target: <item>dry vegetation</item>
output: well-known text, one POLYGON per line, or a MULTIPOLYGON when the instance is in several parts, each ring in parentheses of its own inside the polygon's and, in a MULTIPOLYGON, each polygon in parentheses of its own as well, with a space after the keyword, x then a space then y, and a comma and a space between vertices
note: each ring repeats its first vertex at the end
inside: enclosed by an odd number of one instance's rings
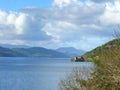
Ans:
POLYGON ((100 48, 99 53, 99 58, 95 63, 94 61, 95 65, 94 72, 92 73, 89 72, 89 70, 83 69, 83 71, 75 70, 74 70, 73 74, 70 75, 66 80, 62 80, 60 83, 60 89, 63 90, 120 90, 120 52, 119 54, 120 50, 120 46, 119 48, 120 43, 120 39, 117 40, 118 46, 118 47, 109 48, 108 46, 109 49, 104 50, 102 50, 106 48, 100 48), (83 79, 83 77, 87 77, 85 76, 89 77, 87 79, 83 79))

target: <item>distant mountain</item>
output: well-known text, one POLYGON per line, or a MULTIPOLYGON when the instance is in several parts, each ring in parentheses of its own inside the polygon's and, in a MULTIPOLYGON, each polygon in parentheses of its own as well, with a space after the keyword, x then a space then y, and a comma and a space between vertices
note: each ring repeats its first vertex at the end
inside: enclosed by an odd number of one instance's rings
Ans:
POLYGON ((0 47, 0 57, 47 57, 54 58, 52 57, 56 58, 54 57, 59 58, 65 58, 70 57, 66 54, 65 54, 58 52, 54 50, 44 48, 40 47, 25 48, 8 48, 0 47))
POLYGON ((0 57, 19 57, 24 56, 22 53, 16 52, 8 48, 0 47, 0 57))
POLYGON ((31 48, 13 48, 12 50, 14 51, 22 54, 29 57, 52 57, 50 58, 56 57, 58 58, 63 57, 61 58, 70 57, 66 54, 65 54, 58 52, 54 50, 44 48, 40 47, 33 47, 31 48))
POLYGON ((84 54, 86 51, 82 50, 79 50, 75 48, 71 47, 63 47, 56 49, 56 51, 66 54, 71 57, 79 56, 84 54))

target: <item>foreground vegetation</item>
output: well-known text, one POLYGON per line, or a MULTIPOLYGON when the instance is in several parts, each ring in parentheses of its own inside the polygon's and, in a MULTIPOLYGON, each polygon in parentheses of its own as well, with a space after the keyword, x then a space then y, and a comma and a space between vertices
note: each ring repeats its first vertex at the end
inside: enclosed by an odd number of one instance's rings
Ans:
POLYGON ((84 57, 89 61, 96 61, 94 60, 100 61, 102 59, 106 59, 104 60, 109 59, 109 60, 115 58, 116 56, 116 59, 119 59, 120 51, 119 52, 120 46, 120 39, 115 39, 111 41, 110 41, 107 43, 99 47, 98 47, 91 51, 85 54, 84 57))
POLYGON ((70 75, 66 80, 62 80, 60 83, 60 89, 63 90, 120 90, 120 64, 119 66, 120 62, 120 39, 116 39, 112 41, 111 41, 104 45, 95 49, 92 51, 86 54, 85 53, 85 57, 89 59, 90 60, 92 60, 93 58, 95 65, 94 72, 92 73, 90 73, 88 69, 83 69, 82 71, 80 70, 74 70, 73 74, 70 75), (88 77, 86 78, 83 77, 88 77))

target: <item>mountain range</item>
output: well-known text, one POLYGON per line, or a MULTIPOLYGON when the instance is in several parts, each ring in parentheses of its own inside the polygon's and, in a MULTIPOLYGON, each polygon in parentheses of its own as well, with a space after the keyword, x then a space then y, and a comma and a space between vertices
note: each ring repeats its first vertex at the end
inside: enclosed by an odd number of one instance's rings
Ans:
POLYGON ((82 55, 87 51, 77 49, 72 47, 62 47, 57 49, 56 50, 56 51, 69 55, 71 57, 75 57, 81 55, 82 55))
POLYGON ((43 57, 56 58, 54 57, 59 58, 69 58, 79 56, 83 55, 81 56, 85 57, 85 59, 89 61, 96 60, 100 60, 102 58, 104 59, 106 57, 110 57, 110 58, 114 57, 113 55, 115 54, 116 57, 118 55, 119 57, 120 53, 120 39, 115 39, 111 41, 110 41, 107 43, 94 49, 93 50, 88 52, 81 50, 76 49, 72 47, 63 47, 56 49, 52 50, 54 49, 49 49, 41 47, 29 47, 22 45, 24 46, 19 45, 21 46, 16 46, 14 47, 16 48, 12 48, 15 46, 8 45, 7 44, 4 48, 3 46, 1 47, 0 48, 0 57, 43 57), (7 46, 10 46, 9 49, 7 46))
POLYGON ((0 57, 44 57, 55 58, 53 57, 60 58, 69 58, 74 56, 81 55, 79 50, 76 49, 71 47, 65 47, 54 50, 53 49, 49 49, 41 47, 30 47, 22 45, 12 45, 6 44, 8 45, 4 44, 6 45, 3 44, 3 45, 1 45, 2 47, 0 47, 0 57), (3 46, 4 45, 4 48, 3 46))

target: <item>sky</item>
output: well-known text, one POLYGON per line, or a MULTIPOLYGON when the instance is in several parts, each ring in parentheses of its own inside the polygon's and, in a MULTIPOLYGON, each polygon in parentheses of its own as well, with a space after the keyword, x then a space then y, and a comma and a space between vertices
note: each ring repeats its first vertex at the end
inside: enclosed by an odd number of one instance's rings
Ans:
POLYGON ((120 0, 0 0, 0 44, 4 44, 25 45, 49 48, 68 47, 73 47, 84 50, 88 51, 94 49, 94 48, 103 44, 114 38, 113 36, 114 32, 120 23, 120 0))
POLYGON ((29 7, 37 7, 37 8, 41 7, 46 8, 46 7, 50 7, 53 1, 54 0, 0 0, 0 8, 8 11, 10 10, 11 11, 16 11, 22 9, 20 8, 29 7))

